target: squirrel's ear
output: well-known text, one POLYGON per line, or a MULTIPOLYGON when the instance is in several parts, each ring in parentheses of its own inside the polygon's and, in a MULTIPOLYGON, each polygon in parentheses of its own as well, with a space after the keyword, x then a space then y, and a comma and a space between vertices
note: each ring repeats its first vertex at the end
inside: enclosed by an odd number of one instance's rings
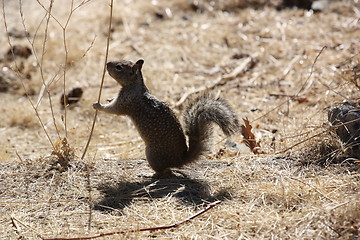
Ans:
POLYGON ((135 70, 141 70, 142 66, 144 62, 144 60, 143 59, 139 59, 135 64, 134 66, 135 70))

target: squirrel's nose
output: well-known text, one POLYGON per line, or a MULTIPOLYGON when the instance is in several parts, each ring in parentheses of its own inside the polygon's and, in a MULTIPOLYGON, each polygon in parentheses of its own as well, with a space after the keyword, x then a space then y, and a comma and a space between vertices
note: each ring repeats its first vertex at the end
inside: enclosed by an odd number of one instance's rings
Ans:
POLYGON ((112 68, 116 65, 115 64, 114 62, 108 62, 106 65, 107 69, 112 68))

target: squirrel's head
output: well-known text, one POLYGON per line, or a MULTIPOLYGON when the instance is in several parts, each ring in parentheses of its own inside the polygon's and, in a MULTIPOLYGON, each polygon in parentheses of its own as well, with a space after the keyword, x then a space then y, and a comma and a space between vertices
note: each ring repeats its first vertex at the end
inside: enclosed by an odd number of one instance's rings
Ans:
POLYGON ((115 79, 118 83, 124 87, 125 86, 132 84, 143 83, 143 81, 141 71, 142 66, 144 62, 145 61, 141 59, 134 63, 126 60, 109 62, 107 64, 107 68, 109 75, 115 79))

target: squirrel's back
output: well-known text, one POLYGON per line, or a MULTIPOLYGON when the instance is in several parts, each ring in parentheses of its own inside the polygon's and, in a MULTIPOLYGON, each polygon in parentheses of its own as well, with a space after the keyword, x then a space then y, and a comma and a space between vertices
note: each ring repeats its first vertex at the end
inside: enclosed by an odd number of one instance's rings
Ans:
POLYGON ((129 116, 133 121, 146 145, 146 155, 150 165, 155 171, 160 173, 167 169, 174 167, 180 167, 196 160, 210 151, 212 128, 211 124, 216 123, 221 128, 225 135, 229 136, 239 129, 239 123, 235 113, 232 110, 228 103, 223 98, 215 98, 209 94, 205 94, 191 100, 185 109, 184 116, 184 125, 185 133, 188 137, 188 147, 185 136, 181 125, 173 112, 166 103, 159 100, 146 91, 142 97, 132 102, 132 108, 133 110, 129 116))
POLYGON ((129 115, 146 145, 146 156, 151 167, 157 172, 161 172, 168 168, 178 166, 187 151, 186 139, 182 129, 181 125, 173 112, 166 103, 159 100, 149 93, 147 92, 136 100, 132 102, 132 108, 133 110, 129 115))

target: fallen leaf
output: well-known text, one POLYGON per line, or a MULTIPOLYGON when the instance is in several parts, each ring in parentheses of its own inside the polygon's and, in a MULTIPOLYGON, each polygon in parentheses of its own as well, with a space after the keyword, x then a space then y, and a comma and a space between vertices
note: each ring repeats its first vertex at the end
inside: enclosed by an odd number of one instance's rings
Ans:
POLYGON ((307 102, 309 100, 305 97, 299 97, 295 98, 296 102, 297 100, 298 102, 299 103, 307 102))
POLYGON ((260 152, 260 142, 256 142, 255 135, 251 132, 252 127, 250 124, 248 119, 247 118, 245 119, 243 118, 245 125, 241 125, 241 132, 244 138, 243 142, 244 142, 247 147, 249 147, 254 154, 259 154, 260 152))

